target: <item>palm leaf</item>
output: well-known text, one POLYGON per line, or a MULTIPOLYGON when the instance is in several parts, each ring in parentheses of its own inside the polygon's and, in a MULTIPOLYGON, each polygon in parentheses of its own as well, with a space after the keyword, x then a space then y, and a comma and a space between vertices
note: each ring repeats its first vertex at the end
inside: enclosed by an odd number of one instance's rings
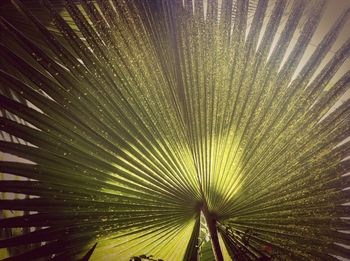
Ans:
POLYGON ((7 260, 72 260, 86 258, 97 260, 163 259, 168 260, 227 259, 228 254, 234 260, 331 260, 340 257, 349 258, 349 215, 349 158, 349 100, 338 102, 349 89, 349 70, 336 80, 336 73, 350 54, 350 38, 326 62, 324 58, 330 51, 349 16, 349 9, 342 14, 302 67, 301 62, 321 19, 324 2, 289 1, 201 0, 170 1, 152 0, 85 1, 77 2, 45 1, 41 4, 14 0, 2 6, 0 25, 1 35, 0 49, 2 60, 0 64, 1 152, 28 160, 16 162, 1 160, 0 172, 19 178, 3 178, 0 182, 0 192, 26 196, 0 199, 1 210, 25 211, 0 220, 3 231, 0 246, 9 250, 7 260), (202 245, 205 221, 209 240, 202 245), (11 234, 17 228, 25 228, 24 233, 11 234), (289 44, 293 38, 298 38, 295 45, 289 44))

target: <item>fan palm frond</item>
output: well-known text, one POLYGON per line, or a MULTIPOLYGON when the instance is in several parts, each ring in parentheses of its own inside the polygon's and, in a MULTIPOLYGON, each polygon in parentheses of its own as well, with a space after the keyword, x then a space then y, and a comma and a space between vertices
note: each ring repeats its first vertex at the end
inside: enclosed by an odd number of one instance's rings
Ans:
POLYGON ((344 12, 325 36, 304 65, 299 67, 322 16, 325 1, 313 1, 310 7, 306 1, 188 0, 76 1, 44 1, 39 5, 14 0, 1 10, 0 68, 1 152, 19 157, 24 161, 0 161, 0 171, 10 177, 0 180, 0 192, 16 194, 15 198, 1 197, 0 204, 2 211, 17 211, 13 216, 1 218, 0 225, 3 230, 0 247, 18 250, 7 253, 7 260, 76 260, 80 259, 103 260, 221 260, 331 260, 340 257, 350 257, 348 235, 343 231, 349 231, 349 174, 349 100, 338 102, 349 89, 349 70, 335 80, 338 70, 349 56, 350 38, 337 50, 328 62, 324 62, 345 23, 349 20, 350 10, 344 12), (12 234, 15 228, 24 228, 23 233, 12 234))

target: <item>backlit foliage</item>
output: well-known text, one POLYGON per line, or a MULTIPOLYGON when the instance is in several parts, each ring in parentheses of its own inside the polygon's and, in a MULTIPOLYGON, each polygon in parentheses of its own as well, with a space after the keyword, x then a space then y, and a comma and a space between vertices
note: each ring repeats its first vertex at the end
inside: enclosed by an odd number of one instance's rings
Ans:
POLYGON ((7 260, 53 259, 68 260, 81 258, 97 243, 91 260, 126 260, 143 255, 165 260, 194 260, 198 255, 204 260, 211 260, 213 254, 202 230, 201 206, 205 205, 215 217, 222 251, 235 260, 256 260, 260 258, 279 260, 332 260, 336 256, 350 257, 350 250, 340 244, 349 245, 349 235, 342 232, 350 227, 345 217, 349 217, 349 192, 350 176, 344 176, 349 170, 349 140, 349 100, 343 103, 337 102, 349 88, 349 70, 336 81, 330 81, 344 61, 349 58, 350 40, 346 41, 323 67, 322 62, 349 16, 349 10, 343 13, 299 71, 298 67, 322 15, 324 1, 317 1, 311 8, 306 1, 195 0, 126 0, 68 1, 63 5, 46 1, 32 8, 30 0, 26 6, 16 0, 5 6, 1 13, 0 67, 1 149, 6 155, 12 154, 29 161, 1 161, 0 172, 15 175, 0 181, 0 191, 28 195, 10 199, 2 197, 0 204, 3 216, 11 211, 25 211, 0 220, 3 229, 0 247, 15 255, 7 260), (23 232, 13 235, 15 228, 24 228, 23 232))

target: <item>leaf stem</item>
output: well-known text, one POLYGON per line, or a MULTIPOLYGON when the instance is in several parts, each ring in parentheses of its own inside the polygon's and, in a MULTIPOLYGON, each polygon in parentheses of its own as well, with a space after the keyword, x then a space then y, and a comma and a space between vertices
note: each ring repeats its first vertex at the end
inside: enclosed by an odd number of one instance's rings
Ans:
POLYGON ((223 257, 219 242, 217 230, 216 225, 216 215, 213 213, 209 212, 208 208, 206 203, 204 203, 202 207, 202 211, 206 221, 209 231, 211 239, 211 243, 215 258, 216 261, 223 261, 223 257))

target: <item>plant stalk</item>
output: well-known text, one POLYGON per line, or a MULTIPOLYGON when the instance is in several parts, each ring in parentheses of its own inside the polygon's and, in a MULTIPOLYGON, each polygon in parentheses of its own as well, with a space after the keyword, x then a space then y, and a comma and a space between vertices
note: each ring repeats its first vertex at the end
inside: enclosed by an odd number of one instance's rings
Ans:
POLYGON ((216 261, 223 261, 223 257, 219 242, 217 230, 216 225, 216 220, 215 215, 212 215, 214 214, 209 212, 209 211, 206 203, 203 204, 202 211, 204 216, 208 227, 211 239, 211 243, 215 258, 216 261))

